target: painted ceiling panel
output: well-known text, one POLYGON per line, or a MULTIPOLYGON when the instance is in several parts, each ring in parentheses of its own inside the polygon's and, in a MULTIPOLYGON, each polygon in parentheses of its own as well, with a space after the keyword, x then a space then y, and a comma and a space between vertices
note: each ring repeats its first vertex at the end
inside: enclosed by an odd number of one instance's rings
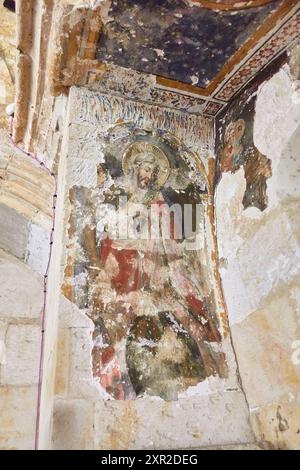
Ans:
POLYGON ((231 57, 240 47, 278 6, 281 2, 277 0, 262 6, 235 11, 217 11, 205 8, 191 1, 183 0, 112 0, 107 19, 98 46, 97 57, 100 61, 134 69, 143 72, 150 73, 200 87, 205 88, 231 57))

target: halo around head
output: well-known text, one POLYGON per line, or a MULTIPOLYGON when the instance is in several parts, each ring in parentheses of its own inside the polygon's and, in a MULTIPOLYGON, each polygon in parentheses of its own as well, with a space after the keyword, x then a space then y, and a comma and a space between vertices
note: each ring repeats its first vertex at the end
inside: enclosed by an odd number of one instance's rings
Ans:
POLYGON ((122 166, 124 174, 128 175, 132 166, 134 165, 137 156, 142 155, 148 156, 153 155, 155 162, 159 169, 156 181, 156 186, 161 187, 165 183, 169 176, 170 172, 170 166, 169 161, 167 157, 163 151, 158 147, 148 142, 134 142, 126 149, 123 155, 122 162, 122 166))
POLYGON ((225 142, 228 142, 229 139, 233 137, 235 140, 239 140, 243 137, 245 130, 246 125, 244 119, 241 119, 241 118, 236 121, 231 122, 227 127, 225 131, 225 142))

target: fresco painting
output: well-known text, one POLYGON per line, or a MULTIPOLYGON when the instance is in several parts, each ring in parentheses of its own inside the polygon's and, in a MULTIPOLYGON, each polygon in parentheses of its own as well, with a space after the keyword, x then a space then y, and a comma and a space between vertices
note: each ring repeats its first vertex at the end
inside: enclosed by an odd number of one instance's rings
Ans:
MULTIPOLYGON (((113 0, 108 11, 108 21, 104 23, 102 32, 97 47, 97 57, 101 62, 110 63, 142 72, 149 73, 205 88, 225 65, 228 59, 241 48, 259 27, 275 10, 280 5, 280 0, 274 0, 270 2, 259 2, 255 8, 236 9, 233 11, 219 10, 224 2, 202 2, 201 5, 208 8, 199 8, 199 1, 177 0, 113 0), (181 53, 179 60, 178 49, 181 53)), ((239 7, 244 2, 238 2, 239 7)))
POLYGON ((217 146, 219 179, 222 173, 227 172, 236 173, 242 166, 246 182, 246 189, 242 201, 244 209, 251 207, 257 207, 261 212, 265 210, 268 204, 267 189, 267 179, 272 176, 271 160, 261 153, 255 146, 253 140, 253 128, 254 106, 256 96, 248 94, 250 96, 245 96, 243 100, 237 100, 229 110, 226 120, 222 119, 219 121, 224 123, 223 130, 220 134, 220 126, 217 146))
POLYGON ((158 396, 166 400, 176 400, 179 393, 211 376, 225 377, 227 373, 226 359, 221 347, 221 341, 205 237, 205 206, 208 196, 205 178, 195 163, 195 158, 175 137, 156 131, 139 129, 130 124, 116 125, 108 134, 104 162, 97 167, 98 180, 97 188, 72 187, 70 195, 73 210, 70 223, 80 243, 73 274, 83 279, 82 285, 74 290, 74 300, 86 309, 94 324, 92 357, 94 377, 105 391, 107 398, 122 400, 145 395, 158 396))

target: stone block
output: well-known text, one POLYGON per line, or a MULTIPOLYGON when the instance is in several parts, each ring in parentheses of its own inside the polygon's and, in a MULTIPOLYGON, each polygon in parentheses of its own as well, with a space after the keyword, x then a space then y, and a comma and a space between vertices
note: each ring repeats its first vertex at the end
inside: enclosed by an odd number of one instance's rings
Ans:
POLYGON ((1 223, 0 230, 0 248, 10 253, 20 259, 24 259, 28 239, 29 231, 29 223, 27 219, 13 209, 2 204, 0 204, 0 219, 1 223))
POLYGON ((70 328, 70 355, 69 390, 70 396, 81 398, 99 398, 99 388, 95 380, 92 375, 92 357, 91 353, 92 349, 92 328, 70 328))
POLYGON ((34 449, 35 430, 36 411, 37 389, 35 386, 22 387, 10 386, 0 386, 0 414, 1 418, 0 433, 0 450, 30 450, 34 449))
POLYGON ((4 365, 1 379, 1 383, 5 385, 31 385, 37 383, 38 379, 40 348, 40 327, 37 325, 20 325, 12 324, 8 326, 6 337, 6 364, 4 365))
POLYGON ((255 412, 251 414, 251 423, 258 441, 262 447, 266 449, 287 450, 299 450, 300 446, 300 404, 298 399, 293 401, 284 403, 283 402, 277 403, 275 402, 262 407, 255 412))
MULTIPOLYGON (((245 320, 232 326, 232 337, 238 360, 240 373, 250 407, 260 407, 269 403, 280 403, 283 397, 299 394, 300 386, 300 367, 292 359, 294 342, 300 339, 300 322, 296 312, 297 308, 296 299, 290 295, 293 285, 282 284, 280 290, 277 286, 277 292, 271 294, 263 306, 258 310, 249 315, 245 320)), ((299 284, 299 277, 294 286, 299 284)))
POLYGON ((53 427, 53 450, 82 450, 93 449, 93 403, 87 400, 73 399, 56 399, 54 404, 53 427))
POLYGON ((195 396, 175 401, 166 402, 160 399, 147 397, 130 401, 97 401, 95 411, 95 449, 116 449, 120 450, 131 449, 162 449, 197 448, 226 445, 237 445, 255 441, 248 420, 248 409, 242 392, 224 392, 195 396))
POLYGON ((57 355, 57 359, 55 377, 55 395, 60 396, 67 394, 69 385, 69 376, 70 354, 70 330, 67 328, 59 328, 58 332, 57 355))
POLYGON ((25 317, 28 318, 37 318, 40 314, 43 303, 43 285, 41 276, 15 258, 0 251, 0 317, 15 318, 25 317))
POLYGON ((50 247, 49 243, 50 241, 50 231, 46 230, 38 225, 31 224, 26 255, 26 263, 39 273, 43 275, 45 273, 49 257, 49 253, 50 247))

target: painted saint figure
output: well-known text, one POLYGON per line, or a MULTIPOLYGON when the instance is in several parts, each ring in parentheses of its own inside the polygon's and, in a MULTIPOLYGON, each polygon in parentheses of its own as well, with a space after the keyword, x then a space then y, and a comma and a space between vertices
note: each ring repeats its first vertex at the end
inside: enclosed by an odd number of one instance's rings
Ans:
MULTIPOLYGON (((93 356, 93 371, 110 398, 129 399, 146 394, 159 396, 165 399, 176 399, 181 391, 196 385, 210 375, 225 376, 226 367, 223 354, 218 351, 218 344, 221 340, 209 290, 202 266, 195 252, 186 249, 184 232, 178 239, 182 222, 175 212, 170 215, 170 200, 165 189, 171 170, 168 158, 159 147, 148 142, 138 141, 128 147, 122 159, 123 177, 105 192, 105 202, 116 205, 119 221, 126 215, 130 204, 141 204, 148 210, 131 211, 129 222, 135 237, 117 238, 109 229, 109 223, 105 224, 105 213, 99 219, 101 228, 97 231, 85 228, 86 249, 91 261, 89 268, 89 295, 90 315, 95 325, 93 356), (120 195, 126 195, 129 204, 124 208, 118 202, 120 195), (149 212, 158 220, 154 228, 152 218, 146 217, 149 212), (169 231, 164 232, 163 225, 165 221, 170 224, 169 231), (138 236, 147 231, 148 237, 138 236)), ((106 217, 108 223, 111 216, 107 212, 106 217)))
POLYGON ((246 182, 246 188, 242 202, 245 209, 249 207, 256 207, 262 211, 267 207, 268 200, 267 193, 267 179, 272 176, 271 161, 256 148, 253 142, 253 137, 245 139, 246 123, 244 119, 240 118, 235 121, 230 122, 226 128, 223 141, 219 155, 220 167, 220 172, 229 172, 234 173, 239 170, 243 165, 246 182))

